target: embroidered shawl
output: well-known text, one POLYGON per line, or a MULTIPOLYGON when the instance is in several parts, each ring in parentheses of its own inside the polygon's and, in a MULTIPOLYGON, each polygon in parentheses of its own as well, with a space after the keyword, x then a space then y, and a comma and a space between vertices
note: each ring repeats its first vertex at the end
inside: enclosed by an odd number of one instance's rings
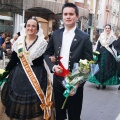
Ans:
POLYGON ((25 45, 25 36, 20 36, 17 41, 13 44, 12 50, 16 52, 18 55, 18 50, 19 48, 23 48, 23 53, 26 59, 30 65, 33 65, 32 61, 37 58, 41 56, 42 56, 45 51, 47 47, 47 43, 45 39, 42 38, 44 37, 39 37, 39 35, 36 41, 32 46, 33 47, 29 47, 31 48, 27 51, 25 45))
POLYGON ((100 38, 99 36, 98 40, 96 44, 96 48, 98 44, 98 42, 100 42, 102 46, 106 48, 113 56, 116 60, 117 54, 116 49, 115 51, 113 44, 111 49, 109 46, 117 39, 112 30, 111 31, 108 37, 106 33, 104 29, 104 32, 100 34, 100 38))

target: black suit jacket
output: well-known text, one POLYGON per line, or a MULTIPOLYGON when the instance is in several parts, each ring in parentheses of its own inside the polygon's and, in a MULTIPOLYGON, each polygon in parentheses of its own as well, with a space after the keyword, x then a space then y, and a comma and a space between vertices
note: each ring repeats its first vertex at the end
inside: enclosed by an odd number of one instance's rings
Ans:
POLYGON ((120 54, 120 38, 119 36, 117 40, 113 42, 113 45, 118 54, 120 54))
MULTIPOLYGON (((81 31, 77 28, 76 27, 75 34, 75 35, 70 48, 69 63, 69 70, 71 71, 73 67, 74 62, 75 63, 78 63, 80 59, 84 59, 91 60, 93 59, 92 54, 92 43, 90 42, 89 35, 81 31)), ((52 71, 53 66, 59 64, 59 60, 58 57, 59 59, 62 44, 62 40, 64 29, 63 27, 62 29, 60 29, 54 32, 51 37, 50 42, 49 40, 48 46, 46 50, 44 58, 50 69, 52 71), (55 55, 56 61, 55 63, 52 63, 50 60, 49 56, 52 56, 50 55, 55 55)))

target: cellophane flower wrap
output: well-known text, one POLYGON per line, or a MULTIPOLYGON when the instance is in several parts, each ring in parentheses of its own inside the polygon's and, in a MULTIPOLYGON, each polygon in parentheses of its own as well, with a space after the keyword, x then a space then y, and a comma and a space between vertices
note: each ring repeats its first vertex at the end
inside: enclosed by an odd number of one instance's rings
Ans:
POLYGON ((90 76, 88 77, 93 77, 99 70, 99 65, 97 63, 100 53, 99 51, 94 51, 93 54, 93 61, 95 61, 91 64, 90 65, 90 70, 91 68, 90 72, 90 76))
POLYGON ((98 51, 94 51, 93 54, 93 58, 94 62, 97 62, 98 58, 98 57, 100 54, 100 52, 98 51))
POLYGON ((68 74, 65 78, 62 83, 63 83, 63 85, 66 89, 63 94, 66 99, 65 100, 63 104, 61 109, 64 109, 64 107, 69 96, 70 91, 73 89, 74 89, 74 95, 76 92, 76 85, 79 85, 85 82, 87 79, 89 75, 91 69, 90 68, 90 64, 94 63, 93 61, 89 61, 85 59, 85 60, 80 59, 79 63, 74 63, 74 66, 72 72, 68 74))
POLYGON ((119 55, 116 57, 116 61, 119 62, 120 62, 120 55, 119 55))
POLYGON ((0 69, 0 86, 1 86, 3 82, 7 82, 7 78, 4 78, 4 77, 8 72, 3 69, 0 69))

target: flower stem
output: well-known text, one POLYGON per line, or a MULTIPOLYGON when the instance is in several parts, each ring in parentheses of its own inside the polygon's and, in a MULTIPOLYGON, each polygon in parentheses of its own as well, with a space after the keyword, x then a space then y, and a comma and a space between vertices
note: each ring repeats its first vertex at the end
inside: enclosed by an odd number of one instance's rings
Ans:
POLYGON ((64 102, 61 109, 64 109, 65 105, 67 101, 68 97, 67 97, 64 102))

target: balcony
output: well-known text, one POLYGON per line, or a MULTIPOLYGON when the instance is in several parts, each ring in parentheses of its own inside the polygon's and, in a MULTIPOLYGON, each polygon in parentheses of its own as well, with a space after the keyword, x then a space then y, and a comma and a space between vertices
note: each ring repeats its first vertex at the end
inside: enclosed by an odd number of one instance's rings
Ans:
POLYGON ((75 6, 76 5, 82 8, 89 9, 89 5, 87 3, 86 7, 85 4, 80 2, 75 2, 75 6))
POLYGON ((116 11, 116 15, 119 16, 119 11, 116 11))
POLYGON ((111 11, 112 7, 111 5, 106 5, 106 11, 109 12, 111 11))
POLYGON ((23 0, 0 0, 0 11, 3 12, 1 11, 11 12, 18 13, 22 13, 23 4, 23 0))
POLYGON ((0 0, 0 4, 6 5, 14 7, 22 8, 23 6, 23 0, 0 0))
POLYGON ((113 9, 113 13, 116 14, 116 9, 113 9))

